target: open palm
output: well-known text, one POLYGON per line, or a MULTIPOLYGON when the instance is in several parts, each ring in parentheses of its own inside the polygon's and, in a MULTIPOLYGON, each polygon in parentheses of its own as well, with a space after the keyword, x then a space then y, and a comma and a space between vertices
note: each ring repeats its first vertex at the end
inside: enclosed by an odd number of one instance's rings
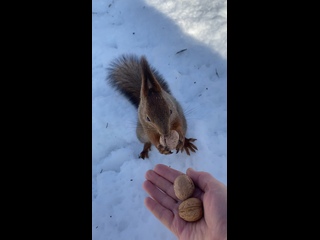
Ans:
POLYGON ((180 218, 178 214, 178 207, 181 202, 175 195, 173 187, 173 183, 176 177, 183 173, 168 167, 162 164, 157 164, 154 169, 146 172, 146 180, 143 185, 143 187, 150 196, 145 199, 145 204, 150 211, 171 231, 181 240, 188 239, 227 239, 227 190, 226 186, 214 178, 209 173, 203 172, 198 172, 191 169, 187 169, 187 174, 194 181, 196 188, 193 196, 202 200, 204 208, 204 217, 195 222, 187 222, 180 218))

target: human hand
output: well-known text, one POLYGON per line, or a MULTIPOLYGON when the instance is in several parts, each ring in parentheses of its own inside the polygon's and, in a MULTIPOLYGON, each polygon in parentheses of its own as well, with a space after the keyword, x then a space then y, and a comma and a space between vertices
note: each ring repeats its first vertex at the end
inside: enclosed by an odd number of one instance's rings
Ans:
POLYGON ((186 173, 190 177, 192 178, 196 188, 193 196, 202 200, 204 209, 204 217, 195 222, 187 222, 180 218, 178 214, 178 207, 181 202, 175 195, 173 187, 173 183, 176 177, 183 173, 162 164, 159 164, 155 166, 154 170, 148 170, 146 173, 146 180, 143 184, 143 187, 150 196, 145 199, 145 205, 163 224, 181 240, 197 240, 195 239, 203 240, 207 239, 214 240, 218 240, 227 239, 227 188, 224 184, 220 182, 207 172, 199 172, 189 168, 186 173))

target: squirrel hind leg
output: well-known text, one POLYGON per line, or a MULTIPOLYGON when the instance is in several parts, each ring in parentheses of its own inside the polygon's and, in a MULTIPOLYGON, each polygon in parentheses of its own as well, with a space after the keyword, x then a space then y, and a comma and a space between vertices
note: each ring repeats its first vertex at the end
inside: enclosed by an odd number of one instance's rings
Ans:
POLYGON ((140 153, 139 158, 146 159, 144 158, 149 158, 148 152, 151 150, 151 142, 148 142, 144 144, 143 151, 140 153))

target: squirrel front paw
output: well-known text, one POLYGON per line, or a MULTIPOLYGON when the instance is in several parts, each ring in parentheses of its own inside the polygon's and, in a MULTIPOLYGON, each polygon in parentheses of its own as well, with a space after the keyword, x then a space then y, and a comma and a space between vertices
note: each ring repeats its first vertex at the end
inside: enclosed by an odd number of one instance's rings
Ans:
POLYGON ((166 146, 164 146, 160 144, 157 146, 158 151, 162 154, 169 155, 167 154, 172 154, 173 152, 166 146))
POLYGON ((184 138, 184 140, 179 140, 179 142, 176 148, 176 153, 180 152, 178 151, 184 152, 182 151, 186 150, 187 155, 190 155, 189 149, 190 150, 193 152, 194 152, 199 149, 197 149, 197 148, 192 142, 196 141, 198 139, 191 138, 187 139, 189 138, 184 138))

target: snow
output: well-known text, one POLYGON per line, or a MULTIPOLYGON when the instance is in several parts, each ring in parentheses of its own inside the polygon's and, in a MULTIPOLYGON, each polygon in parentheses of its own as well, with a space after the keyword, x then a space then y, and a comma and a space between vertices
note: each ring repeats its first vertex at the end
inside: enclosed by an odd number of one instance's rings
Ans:
POLYGON ((188 167, 208 172, 227 185, 227 62, 227 0, 169 0, 165 1, 155 0, 93 0, 92 5, 92 169, 92 240, 109 239, 165 239, 169 240, 177 238, 150 213, 144 205, 144 199, 147 195, 142 186, 145 179, 145 172, 161 162, 184 173, 188 167), (185 153, 162 155, 153 146, 148 159, 142 160, 137 157, 144 146, 138 140, 135 134, 137 111, 122 95, 112 89, 105 81, 107 73, 106 69, 110 61, 124 53, 132 53, 146 56, 149 62, 153 66, 164 76, 174 96, 184 108, 188 124, 187 137, 197 138, 196 144, 198 151, 189 156, 185 153), (182 49, 188 50, 175 54, 182 49))

